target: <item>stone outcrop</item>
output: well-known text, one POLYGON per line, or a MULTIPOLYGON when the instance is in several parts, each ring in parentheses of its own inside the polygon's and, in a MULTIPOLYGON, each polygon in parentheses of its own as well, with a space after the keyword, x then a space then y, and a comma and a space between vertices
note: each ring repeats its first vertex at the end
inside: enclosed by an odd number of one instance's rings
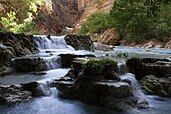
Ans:
POLYGON ((105 30, 104 33, 101 34, 99 40, 98 38, 98 42, 100 42, 104 44, 111 45, 120 45, 120 39, 119 35, 115 29, 107 29, 109 30, 105 30))
POLYGON ((36 47, 35 48, 35 43, 33 39, 32 40, 32 36, 27 36, 23 34, 4 33, 0 32, 0 59, 1 57, 0 62, 0 73, 1 75, 8 74, 12 71, 10 67, 11 59, 15 57, 19 57, 33 53, 39 52, 38 51, 36 47))
POLYGON ((13 62, 15 70, 19 72, 37 72, 42 71, 47 69, 46 66, 46 65, 45 61, 41 58, 37 57, 38 58, 25 57, 21 57, 19 58, 15 58, 14 62, 13 62))
POLYGON ((37 30, 42 33, 47 34, 64 34, 64 31, 65 27, 72 27, 77 20, 78 20, 80 16, 80 12, 79 12, 77 0, 44 0, 44 4, 41 4, 43 5, 39 7, 38 11, 38 15, 34 21, 36 22, 36 30, 37 30))
MULTIPOLYGON (((63 98, 72 99, 78 99, 88 104, 98 105, 108 107, 117 110, 121 111, 125 111, 128 110, 137 105, 138 98, 133 95, 132 90, 130 83, 124 81, 120 81, 120 77, 119 76, 116 72, 116 63, 111 60, 91 60, 86 63, 82 65, 82 70, 77 71, 77 77, 75 74, 74 69, 76 69, 73 64, 73 69, 64 77, 60 79, 56 80, 57 89, 59 90, 59 94, 58 95, 63 98)), ((81 69, 81 68, 77 68, 80 69, 81 69)))
POLYGON ((149 75, 145 76, 142 80, 141 78, 140 84, 141 83, 142 88, 146 94, 154 95, 158 95, 164 97, 171 97, 171 82, 169 78, 160 78, 153 75, 149 75))
POLYGON ((169 59, 165 59, 149 58, 135 59, 137 58, 133 59, 131 59, 127 60, 126 64, 128 67, 128 71, 134 74, 135 74, 136 78, 138 79, 142 79, 144 76, 149 75, 154 75, 158 77, 170 77, 171 71, 171 61, 167 60, 169 59))
POLYGON ((65 38, 67 44, 72 46, 73 47, 77 50, 83 50, 94 51, 94 46, 92 41, 91 40, 89 35, 67 35, 65 38))
POLYGON ((95 57, 95 55, 89 54, 78 55, 76 54, 60 54, 59 56, 61 57, 61 61, 62 67, 71 67, 71 65, 72 65, 75 58, 79 58, 90 57, 95 57))
POLYGON ((0 87, 0 104, 7 105, 12 105, 26 101, 30 100, 32 97, 32 93, 28 91, 22 90, 24 89, 20 86, 9 86, 7 87, 0 87))
POLYGON ((101 44, 103 43, 98 42, 94 42, 95 51, 96 50, 109 51, 113 50, 114 47, 111 45, 101 44))

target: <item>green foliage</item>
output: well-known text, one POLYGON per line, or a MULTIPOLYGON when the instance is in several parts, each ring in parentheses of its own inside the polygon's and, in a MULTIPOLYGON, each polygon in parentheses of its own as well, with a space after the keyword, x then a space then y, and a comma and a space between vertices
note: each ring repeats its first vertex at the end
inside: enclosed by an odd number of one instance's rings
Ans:
POLYGON ((113 7, 109 14, 101 13, 96 13, 90 16, 87 20, 87 21, 82 24, 79 33, 83 34, 88 33, 99 33, 108 28, 116 28, 116 29, 121 37, 129 40, 133 40, 137 41, 139 40, 157 38, 161 40, 166 37, 169 37, 171 32, 171 5, 169 1, 170 0, 118 0, 114 0, 113 7))
POLYGON ((36 16, 37 8, 37 4, 38 4, 42 1, 40 0, 12 0, 14 1, 8 0, 1 0, 0 3, 4 10, 4 14, 0 14, 4 16, 1 17, 1 22, 3 26, 3 30, 8 31, 10 31, 16 33, 24 33, 32 31, 34 29, 34 25, 33 20, 35 14, 36 16))
POLYGON ((121 36, 124 38, 136 40, 146 39, 153 38, 166 37, 169 35, 171 28, 171 23, 167 20, 171 20, 171 16, 169 15, 165 15, 164 11, 165 12, 169 11, 171 14, 171 11, 166 9, 171 5, 165 6, 160 2, 157 3, 155 2, 149 4, 147 1, 143 0, 132 0, 134 1, 126 0, 115 0, 114 3, 113 7, 110 13, 111 25, 113 25, 113 27, 116 27, 121 36), (168 16, 167 17, 167 18, 164 17, 168 16))
POLYGON ((110 69, 116 70, 117 64, 118 63, 114 61, 109 59, 103 59, 99 60, 91 60, 87 62, 87 63, 83 65, 83 71, 85 75, 99 75, 103 73, 107 65, 108 66, 109 66, 110 69))
POLYGON ((132 56, 131 59, 140 59, 142 57, 138 56, 132 56))
POLYGON ((94 14, 93 14, 89 17, 88 17, 87 21, 82 24, 81 27, 81 28, 78 33, 82 34, 91 33, 98 33, 103 32, 101 31, 109 27, 110 27, 109 22, 108 24, 109 14, 101 13, 96 13, 94 14))
POLYGON ((127 53, 116 53, 116 57, 119 58, 128 58, 129 54, 127 53))

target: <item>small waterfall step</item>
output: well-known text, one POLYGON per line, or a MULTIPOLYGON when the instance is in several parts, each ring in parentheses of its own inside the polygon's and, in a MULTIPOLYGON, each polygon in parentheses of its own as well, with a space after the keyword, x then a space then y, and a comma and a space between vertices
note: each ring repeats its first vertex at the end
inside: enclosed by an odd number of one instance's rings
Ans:
POLYGON ((138 99, 138 107, 142 108, 143 107, 148 108, 149 107, 148 102, 146 96, 141 89, 141 88, 138 82, 135 77, 135 75, 130 73, 126 73, 126 74, 120 76, 121 80, 123 81, 130 82, 131 83, 132 91, 135 97, 136 96, 138 99))
POLYGON ((68 45, 67 44, 65 40, 65 36, 54 36, 40 35, 35 35, 34 37, 36 41, 37 46, 40 51, 42 50, 53 49, 64 49, 72 51, 76 51, 75 50, 72 46, 68 45))

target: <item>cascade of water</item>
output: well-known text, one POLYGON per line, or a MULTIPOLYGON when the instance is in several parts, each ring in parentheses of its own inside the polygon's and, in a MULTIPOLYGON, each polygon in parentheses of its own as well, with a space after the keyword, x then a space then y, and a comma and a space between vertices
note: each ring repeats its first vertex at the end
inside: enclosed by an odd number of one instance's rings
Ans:
POLYGON ((42 50, 51 49, 67 49, 72 51, 76 50, 74 48, 68 45, 67 44, 64 38, 66 37, 64 36, 53 36, 39 35, 35 35, 34 38, 35 38, 38 49, 42 50))
POLYGON ((57 57, 53 56, 55 57, 47 58, 45 59, 44 57, 44 61, 46 65, 47 70, 56 69, 61 67, 60 61, 60 57, 56 56, 57 57))
POLYGON ((53 93, 52 92, 51 90, 48 82, 44 83, 40 83, 37 89, 38 89, 38 92, 40 96, 49 96, 53 93))
POLYGON ((0 48, 5 48, 5 46, 4 45, 0 43, 0 48))
POLYGON ((132 91, 135 97, 136 96, 138 99, 138 104, 144 103, 148 103, 147 100, 146 95, 143 93, 139 84, 135 77, 135 75, 130 73, 127 73, 125 74, 119 77, 121 77, 121 80, 127 80, 131 82, 132 91))
POLYGON ((118 63, 117 68, 119 76, 120 75, 125 75, 123 74, 128 73, 126 63, 125 61, 121 63, 118 63))

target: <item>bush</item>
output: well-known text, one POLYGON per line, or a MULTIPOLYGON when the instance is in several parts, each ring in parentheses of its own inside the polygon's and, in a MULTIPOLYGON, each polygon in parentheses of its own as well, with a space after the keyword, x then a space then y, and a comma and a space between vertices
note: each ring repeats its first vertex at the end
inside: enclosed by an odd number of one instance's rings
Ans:
POLYGON ((37 5, 41 3, 43 1, 41 0, 0 0, 0 5, 2 8, 0 9, 1 13, 0 21, 3 26, 3 31, 8 31, 16 33, 24 33, 33 31, 34 27, 35 23, 34 25, 33 19, 37 14, 37 5))
POLYGON ((94 14, 93 14, 89 17, 88 17, 87 21, 82 24, 81 27, 81 28, 78 32, 79 34, 94 33, 99 33, 103 31, 105 29, 110 27, 108 20, 109 18, 109 14, 103 13, 96 13, 94 14))
MULTIPOLYGON (((170 21, 171 19, 171 15, 166 15, 167 13, 165 12, 167 12, 171 13, 171 11, 167 8, 171 5, 166 6, 166 5, 160 8, 160 10, 158 9, 154 9, 155 8, 154 6, 152 10, 151 7, 156 4, 155 3, 151 5, 147 4, 146 1, 147 0, 137 0, 133 1, 127 0, 115 0, 114 3, 113 7, 110 13, 110 17, 111 21, 109 21, 113 27, 116 27, 121 36, 124 38, 136 40, 148 39, 153 38, 168 37, 166 36, 170 35, 171 25, 170 21)), ((159 8, 159 3, 158 6, 159 8)))
POLYGON ((100 60, 91 60, 87 62, 87 63, 83 65, 83 71, 85 75, 102 75, 103 74, 104 76, 106 68, 108 68, 108 70, 113 71, 111 70, 116 71, 117 69, 117 62, 114 61, 109 59, 102 59, 100 60))

